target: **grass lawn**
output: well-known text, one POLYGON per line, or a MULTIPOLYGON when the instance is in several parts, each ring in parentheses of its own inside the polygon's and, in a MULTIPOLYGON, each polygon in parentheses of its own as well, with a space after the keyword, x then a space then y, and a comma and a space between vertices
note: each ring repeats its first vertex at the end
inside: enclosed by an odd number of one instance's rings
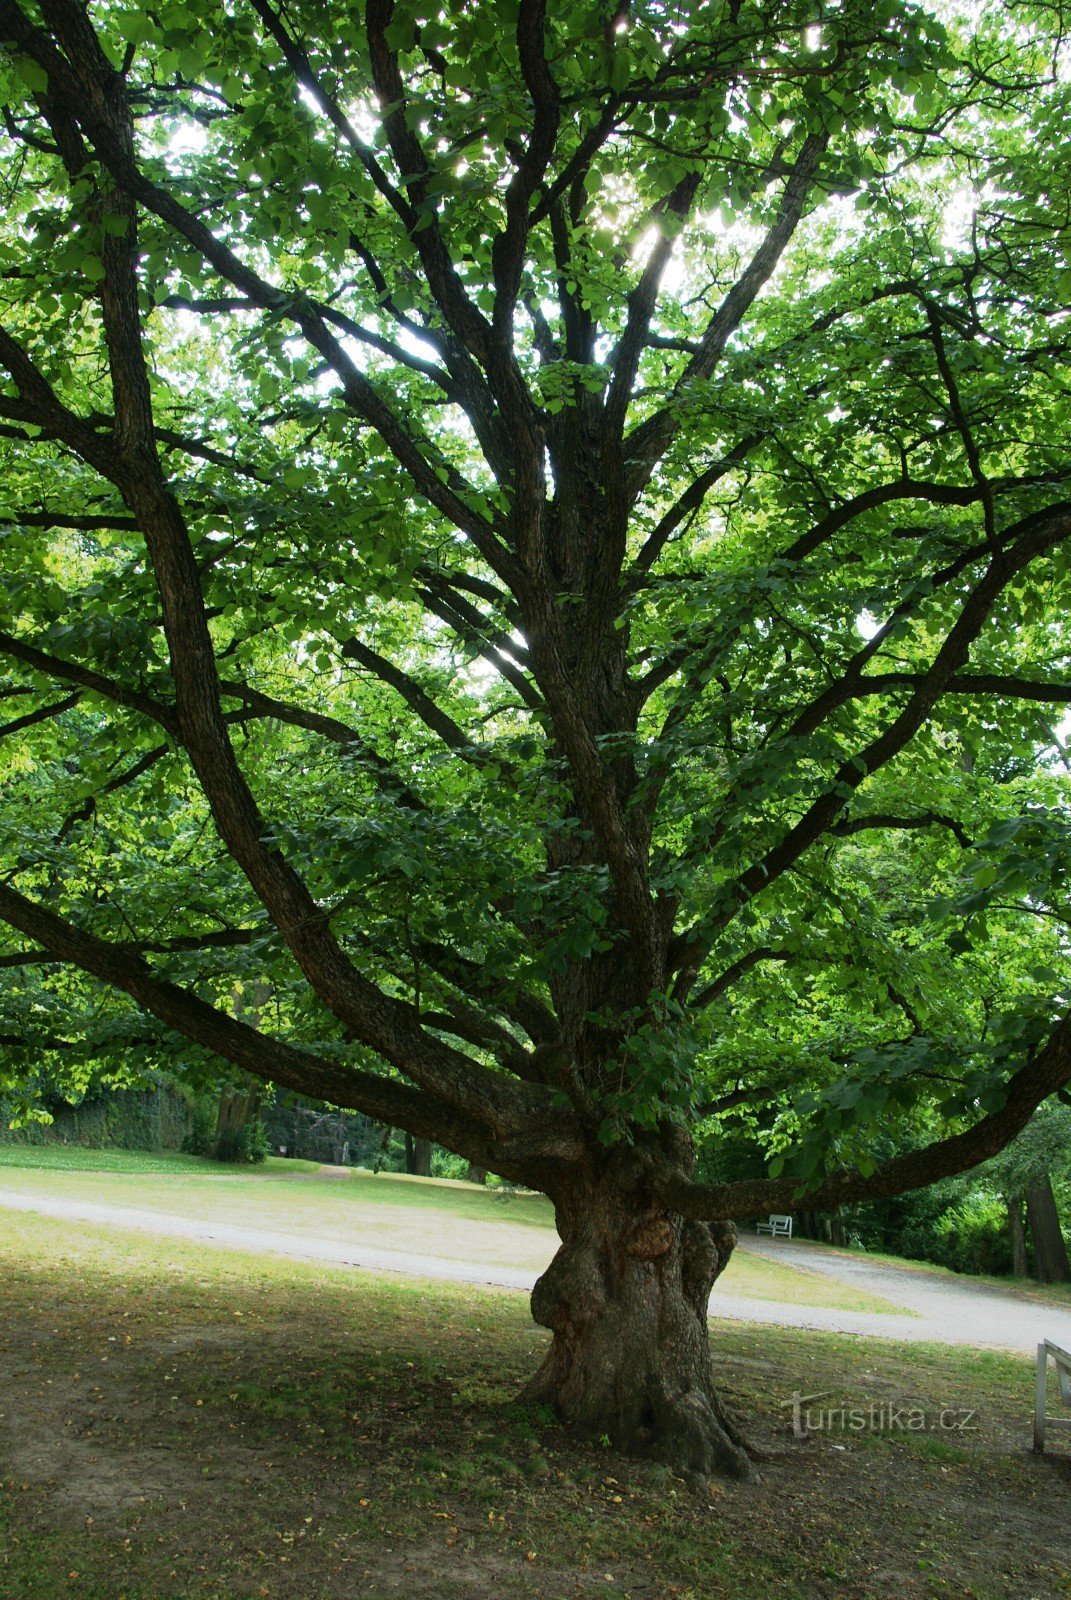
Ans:
MULTIPOLYGON (((271 1160, 256 1168, 224 1167, 197 1157, 0 1145, 0 1190, 101 1204, 277 1232, 292 1238, 307 1237, 413 1255, 541 1272, 557 1247, 551 1204, 542 1196, 442 1180, 422 1180, 355 1170, 342 1177, 321 1175, 313 1163, 271 1160), (108 1158, 93 1167, 92 1157, 108 1158)), ((718 1287, 727 1295, 854 1311, 897 1312, 902 1309, 869 1292, 754 1255, 737 1252, 718 1287)))
POLYGON ((775 1302, 803 1307, 820 1307, 845 1311, 912 1316, 916 1313, 872 1293, 818 1274, 738 1249, 734 1253, 724 1275, 717 1280, 711 1300, 711 1312, 717 1315, 719 1296, 730 1296, 775 1302))
POLYGON ((1071 1450, 1038 1459, 1028 1452, 1033 1364, 1023 1357, 732 1325, 718 1328, 713 1356, 724 1393, 769 1455, 759 1485, 694 1484, 570 1439, 549 1415, 516 1405, 513 1396, 546 1347, 521 1294, 386 1278, 7 1211, 0 1234, 0 1595, 5 1600, 177 1600, 185 1595, 230 1600, 373 1600, 396 1595, 475 1600, 614 1595, 642 1600, 885 1600, 1068 1600, 1071 1450), (967 1431, 885 1425, 858 1433, 842 1418, 804 1442, 793 1440, 786 1403, 794 1392, 829 1391, 828 1406, 920 1409, 930 1421, 949 1408, 977 1411, 967 1431))
MULTIPOLYGON (((0 1169, 10 1168, 81 1172, 95 1171, 133 1175, 206 1175, 211 1173, 227 1175, 233 1170, 208 1161, 203 1157, 174 1152, 154 1152, 120 1149, 99 1149, 68 1145, 39 1145, 0 1143, 0 1169)), ((303 1171, 307 1173, 319 1171, 319 1163, 269 1157, 257 1171, 303 1171)))

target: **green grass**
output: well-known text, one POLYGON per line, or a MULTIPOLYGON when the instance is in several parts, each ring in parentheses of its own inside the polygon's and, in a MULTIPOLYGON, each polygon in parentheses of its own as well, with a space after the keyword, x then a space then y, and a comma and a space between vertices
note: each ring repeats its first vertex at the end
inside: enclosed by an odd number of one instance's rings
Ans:
POLYGON ((819 1274, 738 1249, 734 1254, 724 1275, 716 1284, 711 1301, 711 1312, 717 1315, 721 1295, 760 1300, 802 1307, 824 1308, 853 1312, 915 1316, 914 1312, 870 1292, 819 1274))
POLYGON ((758 1485, 685 1484, 666 1471, 572 1439, 547 1412, 519 1406, 514 1396, 547 1347, 520 1294, 369 1275, 9 1212, 0 1235, 0 1588, 4 1600, 278 1600, 409 1595, 437 1600, 540 1600, 612 1594, 635 1600, 1027 1600, 1064 1600, 1071 1594, 1063 1535, 1071 1509, 1071 1475, 1027 1454, 1033 1364, 1017 1356, 732 1325, 719 1328, 712 1351, 720 1391, 770 1456, 758 1485), (982 1427, 960 1439, 840 1433, 794 1444, 784 1403, 793 1391, 828 1391, 847 1404, 894 1399, 932 1408, 977 1403, 982 1427))
MULTIPOLYGON (((98 1149, 69 1145, 32 1145, 0 1142, 0 1168, 23 1168, 53 1171, 100 1172, 140 1175, 232 1175, 239 1169, 198 1156, 174 1152, 151 1152, 121 1149, 98 1149)), ((259 1168, 242 1169, 246 1172, 296 1170, 311 1172, 319 1170, 319 1163, 269 1157, 259 1168)))
MULTIPOLYGON (((544 1196, 448 1181, 354 1171, 344 1178, 317 1176, 315 1164, 273 1160, 254 1168, 229 1167, 190 1156, 143 1155, 135 1152, 47 1151, 56 1158, 45 1165, 36 1160, 40 1147, 0 1147, 5 1157, 0 1168, 0 1185, 25 1194, 131 1208, 210 1223, 270 1230, 291 1239, 304 1236, 338 1244, 527 1271, 534 1275, 546 1268, 557 1246, 552 1207, 544 1196), (30 1163, 10 1160, 12 1149, 31 1157, 30 1163), (95 1155, 105 1158, 92 1168, 88 1160, 95 1155), (64 1161, 68 1153, 77 1157, 77 1165, 64 1161)), ((717 1313, 719 1295, 852 1311, 894 1313, 902 1309, 862 1289, 739 1250, 719 1283, 712 1308, 717 1313)))
MULTIPOLYGON (((414 1213, 431 1211, 479 1224, 506 1221, 536 1228, 553 1228, 553 1212, 545 1197, 507 1188, 482 1188, 460 1181, 352 1169, 347 1180, 308 1181, 322 1170, 320 1163, 271 1157, 257 1167, 239 1167, 179 1153, 0 1143, 0 1183, 12 1184, 12 1174, 46 1172, 128 1177, 202 1179, 203 1204, 190 1200, 199 1188, 187 1182, 178 1189, 117 1187, 105 1182, 78 1192, 98 1202, 144 1205, 148 1210, 176 1207, 184 1214, 259 1226, 250 1206, 266 1221, 289 1231, 324 1227, 323 1236, 382 1245, 384 1228, 390 1226, 397 1248, 410 1252, 451 1255, 450 1243, 461 1253, 473 1240, 427 1237, 426 1220, 388 1221, 384 1207, 414 1213), (250 1181, 272 1178, 284 1183, 301 1177, 304 1195, 287 1186, 284 1199, 249 1190, 250 1181), (368 1214, 368 1228, 353 1231, 354 1205, 368 1214), (221 1184, 231 1198, 221 1199, 221 1184)), ((722 1288, 733 1296, 844 1310, 909 1313, 879 1297, 819 1278, 818 1274, 738 1251, 722 1288)), ((1042 1285, 1003 1277, 971 1275, 970 1281, 1044 1302, 1071 1302, 1071 1285, 1042 1285)), ((820 1246, 881 1264, 961 1281, 966 1276, 934 1264, 876 1252, 820 1246)), ((542 1245, 512 1237, 486 1258, 502 1265, 542 1266, 542 1245), (513 1245, 522 1245, 520 1257, 511 1255, 513 1245)))

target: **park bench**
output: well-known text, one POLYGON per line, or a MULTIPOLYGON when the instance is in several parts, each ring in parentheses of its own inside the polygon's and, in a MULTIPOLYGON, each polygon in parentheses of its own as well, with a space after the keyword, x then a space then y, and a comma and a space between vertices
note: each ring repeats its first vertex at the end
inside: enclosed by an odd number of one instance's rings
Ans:
POLYGON ((1071 1406, 1071 1353, 1047 1340, 1039 1343, 1037 1351, 1037 1377, 1034 1431, 1034 1450, 1040 1453, 1044 1451, 1046 1428, 1071 1428, 1071 1417, 1059 1417, 1047 1416, 1049 1368, 1049 1358, 1054 1362, 1061 1397, 1065 1405, 1071 1406))
POLYGON ((756 1225, 756 1232, 760 1234, 767 1233, 774 1237, 783 1237, 792 1238, 792 1217, 788 1215, 770 1215, 766 1222, 761 1222, 756 1225))

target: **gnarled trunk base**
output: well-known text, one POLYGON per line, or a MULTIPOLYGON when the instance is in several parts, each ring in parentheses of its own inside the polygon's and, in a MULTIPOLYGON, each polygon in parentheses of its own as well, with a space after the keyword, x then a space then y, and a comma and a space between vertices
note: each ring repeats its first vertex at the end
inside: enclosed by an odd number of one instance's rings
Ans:
POLYGON ((557 1203, 558 1224, 563 1243, 551 1265, 536 1284, 531 1301, 534 1320, 553 1331, 553 1343, 545 1361, 524 1392, 525 1399, 552 1404, 562 1418, 583 1436, 608 1439, 617 1449, 665 1463, 676 1471, 751 1477, 753 1472, 746 1442, 716 1395, 711 1373, 707 1335, 707 1306, 711 1287, 728 1260, 738 1235, 731 1223, 700 1224, 650 1209, 637 1214, 618 1193, 594 1190, 570 1204, 557 1203))

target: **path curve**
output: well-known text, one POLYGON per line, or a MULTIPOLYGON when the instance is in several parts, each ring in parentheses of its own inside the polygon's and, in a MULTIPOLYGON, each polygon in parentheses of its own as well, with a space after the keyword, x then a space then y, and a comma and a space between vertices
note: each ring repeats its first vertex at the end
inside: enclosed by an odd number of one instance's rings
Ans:
MULTIPOLYGON (((905 1309, 903 1315, 796 1306, 726 1293, 732 1269, 715 1288, 710 1307, 713 1318, 896 1339, 1032 1351, 1046 1337, 1071 1349, 1071 1310, 922 1269, 904 1269, 810 1243, 744 1236, 740 1247, 802 1270, 861 1287, 905 1309)), ((188 1218, 156 1210, 32 1195, 0 1188, 0 1208, 104 1225, 239 1250, 369 1270, 529 1291, 537 1277, 533 1271, 345 1244, 312 1236, 188 1218)))
POLYGON ((970 1279, 918 1267, 896 1267, 866 1256, 805 1241, 779 1240, 743 1235, 740 1247, 799 1270, 811 1272, 880 1296, 912 1313, 904 1318, 869 1314, 817 1311, 814 1315, 830 1321, 810 1321, 810 1310, 784 1318, 766 1318, 786 1325, 837 1328, 842 1332, 875 1333, 911 1341, 938 1342, 1034 1352, 1040 1340, 1049 1339, 1071 1349, 1071 1307, 1020 1295, 1010 1284, 1006 1291, 970 1279))

